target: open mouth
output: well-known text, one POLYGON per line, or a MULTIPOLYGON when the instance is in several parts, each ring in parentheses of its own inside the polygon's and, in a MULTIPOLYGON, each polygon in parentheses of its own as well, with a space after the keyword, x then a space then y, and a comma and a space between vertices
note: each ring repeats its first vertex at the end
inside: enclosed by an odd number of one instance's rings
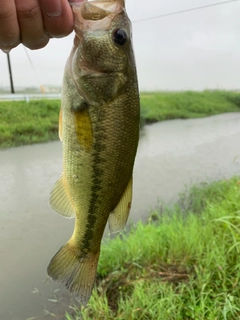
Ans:
POLYGON ((94 30, 106 30, 111 27, 111 22, 118 13, 121 12, 124 6, 124 0, 92 0, 88 1, 84 1, 75 3, 71 3, 73 11, 75 15, 75 29, 77 34, 82 31, 89 29, 94 30))
POLYGON ((85 20, 91 20, 95 21, 97 20, 101 20, 115 12, 116 15, 117 7, 119 6, 119 2, 117 1, 100 1, 92 0, 94 1, 90 1, 82 3, 82 18, 85 20))

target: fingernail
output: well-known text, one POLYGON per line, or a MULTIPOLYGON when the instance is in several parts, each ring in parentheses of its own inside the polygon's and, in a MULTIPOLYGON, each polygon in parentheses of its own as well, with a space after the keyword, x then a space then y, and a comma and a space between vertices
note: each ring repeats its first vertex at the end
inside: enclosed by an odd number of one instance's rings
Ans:
POLYGON ((61 15, 62 11, 62 5, 61 1, 56 1, 42 0, 41 3, 46 14, 50 17, 57 17, 61 15))
POLYGON ((1 50, 5 53, 9 53, 10 52, 12 48, 7 47, 5 48, 1 48, 1 50))

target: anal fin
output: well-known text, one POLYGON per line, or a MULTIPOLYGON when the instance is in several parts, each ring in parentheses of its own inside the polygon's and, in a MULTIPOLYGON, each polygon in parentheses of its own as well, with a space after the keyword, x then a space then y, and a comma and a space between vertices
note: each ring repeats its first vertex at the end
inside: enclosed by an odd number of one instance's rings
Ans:
POLYGON ((109 227, 111 233, 115 233, 121 231, 125 226, 127 222, 131 206, 132 198, 132 176, 118 204, 115 208, 110 214, 108 219, 109 227))
POLYGON ((75 215, 74 209, 66 192, 63 181, 63 176, 61 176, 57 181, 54 186, 52 190, 51 190, 49 202, 51 208, 56 212, 68 218, 73 218, 75 215))

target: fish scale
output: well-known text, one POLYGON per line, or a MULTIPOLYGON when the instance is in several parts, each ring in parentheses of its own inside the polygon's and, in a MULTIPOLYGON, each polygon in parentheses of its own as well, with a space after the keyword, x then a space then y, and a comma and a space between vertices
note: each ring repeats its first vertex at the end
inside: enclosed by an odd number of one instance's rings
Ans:
POLYGON ((53 280, 64 283, 70 291, 75 294, 80 303, 84 305, 88 302, 92 291, 100 252, 100 243, 108 220, 110 232, 117 232, 124 228, 127 221, 132 201, 132 178, 133 168, 139 137, 139 96, 135 63, 131 40, 131 24, 127 16, 124 5, 123 0, 109 1, 102 0, 72 4, 75 20, 75 36, 73 48, 66 65, 63 81, 61 110, 60 114, 59 135, 63 145, 63 173, 53 188, 50 195, 50 205, 53 210, 69 218, 75 217, 75 224, 73 234, 69 240, 56 254, 52 259, 48 267, 48 274, 53 280))

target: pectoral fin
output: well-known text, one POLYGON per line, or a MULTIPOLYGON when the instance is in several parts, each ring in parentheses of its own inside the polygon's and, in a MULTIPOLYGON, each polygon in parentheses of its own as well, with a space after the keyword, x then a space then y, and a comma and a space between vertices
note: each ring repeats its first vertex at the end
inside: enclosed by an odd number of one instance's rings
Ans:
POLYGON ((115 233, 121 231, 124 227, 126 224, 129 214, 131 206, 132 196, 132 178, 131 178, 118 204, 109 216, 108 223, 109 221, 109 228, 111 233, 115 233))
POLYGON ((91 152, 93 143, 93 136, 92 123, 88 112, 85 108, 81 109, 75 108, 77 109, 73 109, 74 111, 75 125, 77 137, 78 142, 81 148, 86 152, 91 152))
POLYGON ((56 212, 68 218, 73 218, 75 215, 74 209, 71 203, 64 187, 63 179, 62 175, 57 181, 54 186, 50 194, 50 196, 49 203, 51 208, 56 212))

